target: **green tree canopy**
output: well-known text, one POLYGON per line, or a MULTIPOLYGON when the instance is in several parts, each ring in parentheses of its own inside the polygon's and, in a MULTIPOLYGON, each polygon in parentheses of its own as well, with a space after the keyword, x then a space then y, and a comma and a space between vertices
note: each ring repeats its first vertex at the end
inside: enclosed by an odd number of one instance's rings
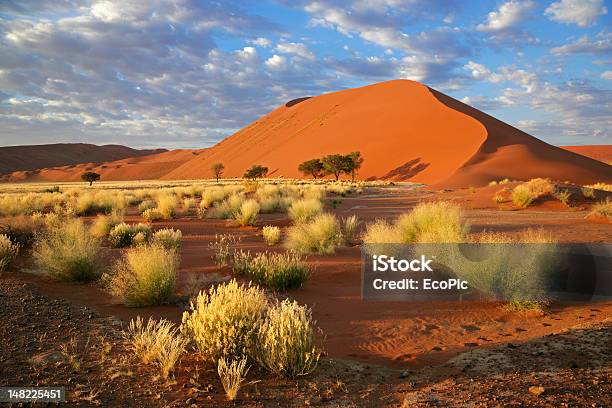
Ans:
POLYGON ((219 163, 214 163, 211 167, 212 170, 214 175, 216 178, 217 184, 219 181, 219 179, 223 172, 225 168, 225 167, 222 163, 218 162, 219 163))
POLYGON ((244 174, 244 178, 250 179, 254 179, 264 177, 267 175, 269 169, 267 167, 259 165, 253 165, 252 167, 247 170, 244 174))
POLYGON ((311 175, 315 179, 323 175, 323 162, 319 159, 312 159, 303 162, 298 166, 298 170, 305 175, 311 175))
POLYGON ((89 182, 90 187, 94 181, 99 181, 101 177, 101 175, 97 173, 93 172, 86 172, 81 175, 81 179, 84 181, 89 182))

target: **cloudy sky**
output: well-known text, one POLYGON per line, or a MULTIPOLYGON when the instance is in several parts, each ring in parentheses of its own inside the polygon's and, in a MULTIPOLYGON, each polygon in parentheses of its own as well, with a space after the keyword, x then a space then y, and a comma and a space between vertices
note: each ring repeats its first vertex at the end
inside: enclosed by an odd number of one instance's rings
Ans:
POLYGON ((583 144, 612 144, 612 5, 602 0, 491 1, 411 0, 309 1, 171 0, 0 0, 0 145, 64 142, 118 143, 138 147, 196 148, 209 146, 290 99, 397 78, 415 79, 476 107, 549 142, 560 145, 583 144))

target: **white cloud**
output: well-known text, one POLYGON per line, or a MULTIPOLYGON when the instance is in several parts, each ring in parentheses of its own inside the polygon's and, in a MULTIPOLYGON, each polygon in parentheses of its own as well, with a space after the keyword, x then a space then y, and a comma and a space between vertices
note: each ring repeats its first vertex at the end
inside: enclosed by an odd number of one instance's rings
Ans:
POLYGON ((274 54, 273 56, 267 59, 265 63, 268 68, 275 70, 283 70, 287 68, 287 60, 285 57, 274 54))
POLYGON ((259 37, 254 40, 250 41, 253 44, 262 47, 268 47, 273 43, 267 38, 263 37, 259 37))
POLYGON ((466 70, 470 71, 472 78, 479 80, 486 80, 495 83, 500 81, 501 77, 497 74, 491 72, 487 67, 482 64, 477 63, 473 61, 469 61, 464 67, 466 70))
POLYGON ((574 23, 581 27, 587 27, 595 24, 598 16, 607 14, 607 9, 603 4, 603 0, 559 0, 561 1, 554 2, 545 10, 545 14, 552 20, 563 23, 574 23))
POLYGON ((486 22, 480 24, 476 27, 480 31, 500 31, 508 29, 518 24, 527 18, 529 11, 534 8, 534 4, 531 0, 519 1, 511 0, 501 5, 497 11, 493 11, 488 14, 486 22))
POLYGON ((279 53, 292 54, 305 59, 311 60, 315 60, 315 55, 307 48, 305 44, 301 43, 287 42, 281 42, 275 48, 279 53))
POLYGON ((590 40, 589 37, 585 35, 574 42, 557 47, 551 49, 551 53, 559 55, 572 54, 600 54, 609 55, 612 51, 612 33, 602 32, 595 36, 594 40, 590 40))
POLYGON ((603 79, 612 81, 612 71, 608 70, 609 71, 606 71, 601 74, 601 78, 603 79))

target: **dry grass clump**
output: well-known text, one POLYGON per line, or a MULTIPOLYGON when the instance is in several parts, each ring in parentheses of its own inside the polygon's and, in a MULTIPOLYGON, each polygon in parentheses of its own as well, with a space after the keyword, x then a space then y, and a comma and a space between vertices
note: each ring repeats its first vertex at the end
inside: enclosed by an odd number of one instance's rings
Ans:
POLYGON ((585 187, 581 187, 581 192, 584 198, 591 199, 595 199, 595 191, 594 189, 590 187, 584 186, 585 187))
POLYGON ((164 319, 157 321, 153 319, 149 319, 145 326, 142 317, 138 317, 131 321, 124 335, 135 354, 145 364, 153 364, 157 366, 163 378, 167 379, 174 368, 185 351, 188 340, 182 336, 176 327, 171 323, 164 319))
POLYGON ((589 215, 593 215, 605 217, 612 220, 612 200, 608 197, 605 201, 601 201, 597 203, 592 206, 591 211, 589 215))
POLYGON ((221 358, 233 360, 248 357, 252 348, 258 325, 265 315, 268 305, 268 300, 263 290, 253 286, 240 285, 233 280, 225 284, 211 288, 206 292, 202 291, 191 304, 189 311, 184 312, 182 320, 181 332, 190 338, 205 360, 215 363, 221 358))
POLYGON ((242 203, 239 210, 234 213, 233 217, 239 225, 244 226, 250 225, 254 225, 257 221, 260 207, 257 201, 253 199, 248 199, 242 203))
POLYGON ((175 217, 177 212, 178 202, 178 198, 173 195, 166 194, 158 197, 157 200, 157 211, 162 215, 163 219, 169 220, 175 217))
POLYGON ((128 250, 116 265, 113 272, 105 278, 109 291, 124 304, 131 307, 157 305, 169 303, 173 296, 176 280, 176 272, 178 265, 178 256, 176 252, 159 246, 141 246, 128 250))
POLYGON ((494 244, 519 243, 542 244, 555 243, 557 241, 551 233, 541 228, 536 229, 532 228, 528 228, 521 231, 514 237, 505 233, 486 231, 478 236, 473 242, 477 243, 494 244))
POLYGON ((416 206, 412 211, 403 214, 392 224, 382 220, 378 220, 366 226, 366 231, 363 237, 364 243, 369 244, 402 243, 448 243, 465 242, 469 227, 464 220, 460 209, 457 205, 447 202, 434 202, 432 203, 422 203, 416 206))
POLYGON ((280 235, 281 233, 280 228, 276 226, 272 226, 268 225, 269 226, 264 226, 262 229, 262 233, 264 240, 268 246, 273 246, 277 244, 280 239, 280 235))
POLYGON ((8 236, 4 234, 0 234, 0 271, 4 270, 16 257, 19 251, 19 245, 12 242, 8 236))
POLYGON ((246 365, 248 360, 245 356, 244 358, 229 362, 224 358, 219 358, 217 366, 217 371, 228 400, 232 401, 236 399, 238 393, 244 382, 249 369, 246 365))
POLYGON ((63 203, 65 198, 64 194, 58 193, 35 193, 31 192, 24 194, 2 194, 0 197, 0 216, 32 215, 35 212, 41 212, 56 205, 63 203))
POLYGON ((164 217, 162 213, 156 208, 151 208, 144 210, 141 214, 145 221, 149 222, 150 223, 164 219, 164 217))
POLYGON ((91 234, 95 237, 103 237, 110 233, 111 230, 117 225, 123 223, 123 216, 119 213, 113 213, 110 215, 98 215, 92 224, 90 228, 91 234))
POLYGON ((200 205, 199 203, 200 208, 206 209, 212 207, 215 203, 223 201, 227 197, 228 193, 223 187, 211 187, 213 188, 208 188, 203 191, 201 198, 200 205))
POLYGON ((20 215, 0 221, 0 234, 4 234, 13 242, 22 246, 29 245, 33 240, 36 234, 45 228, 45 222, 41 213, 34 213, 32 216, 20 215))
POLYGON ((324 213, 316 216, 310 221, 298 223, 288 229, 286 244, 287 248, 299 252, 304 253, 333 254, 336 246, 341 239, 341 231, 339 222, 333 214, 324 213))
POLYGON ((612 184, 608 184, 601 182, 590 185, 586 185, 585 187, 590 188, 597 190, 612 192, 612 184))
POLYGON ((288 214, 290 219, 295 223, 304 223, 308 222, 323 212, 323 208, 322 203, 318 199, 310 198, 308 199, 304 199, 298 200, 292 203, 288 210, 288 214))
POLYGON ((253 256, 248 252, 239 251, 233 254, 232 270, 235 274, 247 276, 252 280, 272 290, 279 291, 299 288, 308 279, 310 272, 308 266, 304 263, 302 257, 297 254, 292 252, 284 253, 271 253, 267 252, 259 253, 253 256))
POLYGON ((550 179, 536 178, 524 183, 523 183, 515 187, 512 192, 512 201, 517 207, 526 208, 540 197, 547 195, 552 195, 555 191, 555 186, 550 179))
POLYGON ((52 228, 41 234, 35 243, 33 251, 34 259, 41 270, 57 279, 69 281, 88 281, 97 279, 100 275, 98 257, 101 249, 99 240, 91 235, 83 222, 77 219, 72 219, 58 227, 52 228))
POLYGON ((156 204, 155 201, 149 199, 143 201, 138 205, 137 209, 140 214, 143 214, 145 211, 156 208, 156 204))
POLYGON ((568 190, 556 190, 553 194, 554 197, 560 201, 565 205, 569 206, 570 202, 570 199, 572 195, 570 191, 568 190))
POLYGON ((346 244, 350 244, 354 243, 356 234, 358 228, 360 223, 358 216, 354 214, 342 220, 342 236, 343 240, 346 244))
POLYGON ((215 234, 215 241, 214 241, 208 245, 214 252, 213 258, 217 266, 222 266, 227 265, 230 257, 233 252, 230 246, 236 245, 240 241, 240 237, 232 234, 215 234))
POLYGON ((182 236, 182 232, 179 230, 175 230, 171 228, 167 228, 161 229, 153 233, 151 241, 152 244, 161 246, 167 249, 178 250, 181 246, 182 236))
POLYGON ((126 198, 120 193, 115 194, 105 191, 99 191, 97 192, 88 192, 78 195, 73 199, 72 204, 77 215, 91 215, 99 213, 111 213, 113 210, 122 212, 126 205, 126 198))
POLYGON ((308 374, 314 371, 318 363, 321 353, 315 345, 314 324, 310 310, 305 306, 300 306, 297 302, 286 299, 282 302, 276 304, 269 308, 263 321, 258 327, 255 354, 256 358, 260 365, 275 374, 291 378, 308 374))
POLYGON ((213 207, 205 215, 210 218, 225 219, 231 219, 235 217, 238 212, 239 214, 241 207, 245 200, 244 196, 240 194, 232 194, 224 200, 220 202, 215 203, 213 207))
POLYGON ((136 224, 132 224, 120 223, 111 229, 108 238, 110 245, 114 248, 123 248, 132 246, 138 243, 147 242, 151 234, 151 229, 148 225, 140 223, 136 224))
POLYGON ((191 213, 193 208, 195 208, 196 204, 196 199, 194 198, 184 198, 182 202, 182 212, 185 214, 189 214, 191 213))

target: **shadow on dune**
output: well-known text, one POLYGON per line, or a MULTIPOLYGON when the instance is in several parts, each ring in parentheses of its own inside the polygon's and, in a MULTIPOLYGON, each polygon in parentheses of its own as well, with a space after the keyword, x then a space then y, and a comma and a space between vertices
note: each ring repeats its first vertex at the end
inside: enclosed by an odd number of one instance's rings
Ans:
POLYGON ((404 181, 409 179, 413 177, 426 169, 430 164, 421 162, 421 158, 417 158, 407 162, 400 166, 390 171, 380 178, 384 180, 387 179, 392 179, 400 181, 404 181))
POLYGON ((309 95, 308 97, 304 97, 298 98, 288 101, 285 105, 287 107, 291 107, 300 103, 311 98, 309 95))

